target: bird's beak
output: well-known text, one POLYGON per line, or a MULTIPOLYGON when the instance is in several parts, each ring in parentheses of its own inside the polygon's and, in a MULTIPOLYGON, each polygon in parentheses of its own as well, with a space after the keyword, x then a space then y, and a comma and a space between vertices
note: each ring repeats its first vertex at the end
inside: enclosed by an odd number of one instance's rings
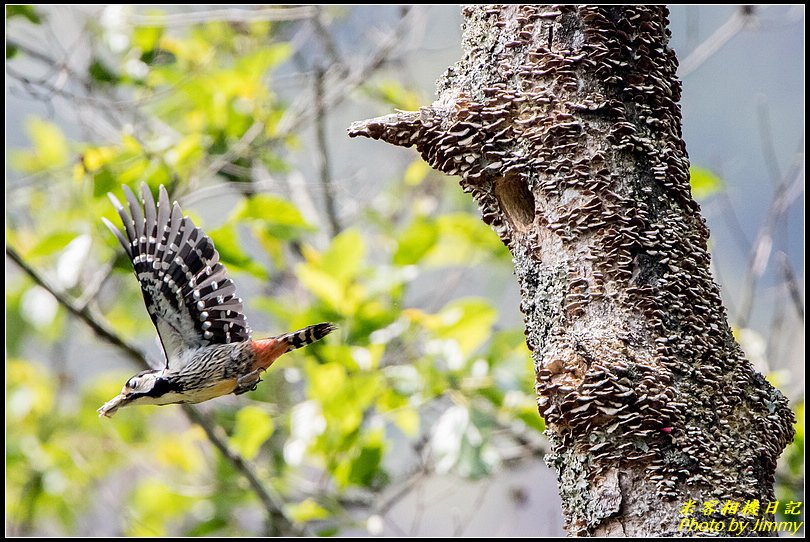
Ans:
POLYGON ((129 396, 123 392, 112 399, 108 401, 97 410, 99 417, 112 417, 119 408, 125 406, 129 401, 129 396))

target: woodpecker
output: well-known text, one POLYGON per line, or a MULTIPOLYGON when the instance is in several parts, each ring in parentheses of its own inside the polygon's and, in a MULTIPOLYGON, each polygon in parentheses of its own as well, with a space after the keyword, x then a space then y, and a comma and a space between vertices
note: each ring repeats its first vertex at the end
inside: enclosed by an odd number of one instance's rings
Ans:
POLYGON ((263 372, 281 355, 320 340, 337 328, 332 323, 321 323, 275 337, 254 340, 243 312, 242 300, 236 296, 234 282, 229 278, 211 239, 186 216, 176 202, 170 205, 167 192, 161 184, 157 205, 145 182, 141 188, 142 198, 140 203, 129 187, 123 185, 129 213, 114 195, 108 194, 123 223, 124 234, 108 220, 102 219, 121 244, 132 262, 140 285, 147 310, 157 330, 165 355, 165 366, 160 369, 143 371, 131 377, 118 395, 98 409, 99 416, 110 417, 120 408, 132 405, 159 405, 201 402, 231 393, 238 395, 255 389, 263 372))

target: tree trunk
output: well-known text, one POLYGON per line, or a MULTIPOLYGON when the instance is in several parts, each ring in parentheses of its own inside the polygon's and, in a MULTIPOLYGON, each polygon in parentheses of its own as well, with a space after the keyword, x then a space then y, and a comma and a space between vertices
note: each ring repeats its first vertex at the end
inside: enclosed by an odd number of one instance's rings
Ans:
POLYGON ((352 124, 349 135, 373 137, 400 146, 415 146, 432 168, 461 177, 461 185, 480 205, 483 217, 510 249, 520 285, 527 340, 535 365, 539 410, 545 418, 552 451, 546 461, 557 469, 566 527, 571 534, 635 536, 693 534, 701 521, 723 521, 725 535, 733 520, 747 523, 751 535, 756 518, 768 517, 765 504, 772 499, 776 460, 792 436, 792 414, 784 397, 753 369, 732 336, 718 289, 711 276, 707 248, 708 230, 690 193, 688 160, 681 134, 680 83, 676 78, 677 57, 668 46, 667 9, 660 6, 510 6, 464 8, 464 58, 439 80, 439 99, 431 106, 352 124), (762 504, 757 517, 742 515, 747 500, 762 504))

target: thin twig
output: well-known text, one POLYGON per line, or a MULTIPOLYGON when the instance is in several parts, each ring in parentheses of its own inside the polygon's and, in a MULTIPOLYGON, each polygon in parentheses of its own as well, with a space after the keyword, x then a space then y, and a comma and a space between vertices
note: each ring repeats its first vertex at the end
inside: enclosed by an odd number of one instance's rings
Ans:
POLYGON ((283 536, 287 534, 294 534, 298 536, 311 535, 305 528, 298 525, 286 514, 282 497, 269 486, 264 485, 259 479, 252 466, 248 464, 242 456, 229 447, 226 441, 227 437, 219 426, 212 420, 198 409, 185 403, 182 407, 184 412, 192 422, 201 426, 212 443, 232 466, 243 475, 260 500, 267 513, 265 532, 265 536, 283 536))
POLYGON ((172 27, 185 26, 193 24, 212 22, 236 22, 247 23, 261 21, 287 21, 311 18, 317 15, 316 7, 311 6, 298 6, 300 7, 282 8, 245 9, 233 8, 155 15, 133 14, 130 19, 134 26, 153 26, 172 27))
POLYGON ((335 191, 331 174, 331 169, 326 132, 326 119, 327 113, 324 100, 324 71, 318 67, 314 76, 316 117, 315 118, 316 136, 321 188, 332 237, 336 236, 342 230, 337 214, 335 203, 335 191))
POLYGON ((457 537, 463 536, 465 531, 470 525, 474 516, 477 514, 483 505, 487 494, 493 483, 493 478, 491 477, 481 482, 482 486, 473 504, 462 521, 458 521, 454 527, 453 534, 452 536, 457 537))
POLYGON ((765 95, 761 94, 757 97, 757 116, 761 147, 764 161, 769 173, 771 181, 774 185, 778 185, 782 177, 776 154, 771 127, 771 121, 767 99, 765 95))
MULTIPOLYGON (((79 94, 67 89, 67 79, 71 78, 75 85, 87 90, 92 86, 90 82, 71 70, 66 65, 57 71, 62 82, 58 84, 52 83, 49 76, 35 79, 23 73, 19 72, 10 66, 6 67, 7 74, 21 85, 27 94, 44 105, 50 110, 54 109, 54 97, 60 97, 79 106, 83 105, 87 107, 88 116, 78 115, 79 120, 87 123, 93 120, 101 121, 101 114, 105 118, 109 128, 100 125, 96 122, 95 130, 111 141, 116 140, 120 134, 120 126, 124 124, 121 114, 125 112, 131 114, 136 121, 147 124, 155 129, 172 136, 176 135, 175 131, 169 126, 155 118, 147 118, 136 107, 143 104, 148 100, 118 100, 79 94), (127 106, 137 106, 131 108, 127 106)), ((52 62, 54 67, 62 65, 57 61, 44 55, 36 59, 46 62, 52 62)), ((11 93, 15 92, 12 86, 11 93)))
POLYGON ((805 316, 804 309, 804 302, 799 287, 799 283, 787 256, 784 252, 779 252, 778 255, 780 266, 785 279, 786 285, 795 309, 802 323, 804 323, 805 316))
POLYGON ((255 181, 250 183, 228 182, 230 181, 197 188, 183 196, 176 197, 183 208, 192 206, 198 202, 213 198, 216 198, 236 192, 237 193, 246 195, 258 192, 266 191, 270 192, 277 188, 273 181, 255 181))
POLYGON ((89 286, 84 289, 81 296, 75 300, 76 306, 81 310, 85 309, 88 305, 94 301, 96 297, 101 291, 106 282, 113 273, 113 269, 112 265, 108 264, 96 271, 89 282, 89 286))
POLYGON ((721 208, 721 213, 740 250, 744 253, 749 253, 752 243, 742 226, 742 223, 735 209, 727 190, 721 190, 718 196, 721 208))
POLYGON ((743 9, 736 9, 735 11, 724 24, 717 28, 713 34, 692 50, 688 56, 680 63, 678 70, 678 75, 681 79, 687 76, 698 68, 712 56, 716 53, 738 33, 746 27, 753 19, 754 15, 743 9))
POLYGON ((314 27, 316 37, 321 43, 331 65, 338 68, 338 72, 343 72, 342 76, 346 76, 347 68, 339 52, 332 35, 324 21, 324 13, 323 6, 317 6, 318 14, 311 19, 311 23, 314 27))
POLYGON ((406 481, 402 485, 394 494, 382 502, 376 509, 376 513, 382 516, 392 509, 394 506, 411 493, 428 474, 426 470, 421 469, 415 473, 406 481))
POLYGON ((188 183, 188 187, 192 188, 200 181, 204 180, 220 171, 221 168, 232 160, 241 156, 245 151, 263 131, 264 125, 264 121, 256 120, 245 132, 239 140, 224 153, 216 157, 206 168, 202 174, 193 176, 188 183))
MULTIPOLYGON (((282 499, 262 484, 252 467, 236 452, 229 447, 224 436, 220 434, 223 430, 192 405, 182 405, 182 410, 191 421, 201 426, 211 442, 246 480, 263 505, 268 515, 268 526, 271 531, 281 533, 286 532, 298 535, 307 533, 292 521, 286 514, 282 499), (284 530, 278 524, 280 520, 286 523, 284 530)), ((88 306, 81 307, 72 299, 53 285, 39 271, 33 268, 13 247, 6 245, 6 254, 17 266, 37 284, 49 292, 66 310, 89 326, 100 338, 117 347, 137 364, 145 368, 151 368, 142 352, 119 335, 105 322, 102 316, 97 314, 88 306)))
POLYGON ((65 98, 92 105, 95 107, 102 106, 120 111, 134 107, 140 107, 172 93, 184 83, 191 79, 191 75, 185 74, 178 80, 160 90, 152 90, 151 93, 133 98, 107 97, 101 97, 76 94, 63 88, 67 85, 56 86, 48 84, 47 80, 55 73, 64 74, 72 78, 75 83, 81 87, 87 89, 92 86, 89 81, 70 67, 67 58, 60 61, 28 46, 14 41, 14 46, 27 56, 43 63, 50 68, 48 73, 35 79, 19 74, 13 74, 14 78, 31 85, 41 86, 52 94, 58 94, 65 98))
POLYGON ((794 180, 790 183, 786 180, 779 185, 775 192, 764 223, 760 229, 753 245, 748 268, 737 321, 738 327, 746 327, 752 311, 754 294, 759 280, 767 267, 773 247, 773 232, 785 213, 795 200, 804 190, 804 162, 802 153, 785 178, 794 180))
POLYGON ((686 16, 686 50, 694 50, 698 43, 700 27, 700 19, 699 6, 686 6, 685 10, 686 16))
MULTIPOLYGON (((401 46, 405 35, 411 27, 412 14, 417 13, 417 9, 409 6, 404 8, 400 19, 394 31, 389 34, 375 52, 356 70, 346 75, 343 68, 338 68, 338 81, 328 80, 326 87, 331 91, 325 95, 326 107, 331 109, 347 98, 351 90, 367 82, 369 77, 386 63, 388 57, 394 49, 401 46)), ((302 124, 311 120, 314 114, 312 110, 309 96, 302 96, 288 108, 277 127, 278 137, 282 137, 292 132, 302 124)))
POLYGON ((40 272, 35 269, 11 246, 6 245, 6 255, 27 275, 36 283, 47 291, 63 306, 73 315, 83 321, 100 337, 123 351, 132 360, 147 369, 151 368, 142 352, 128 343, 118 335, 89 307, 80 308, 74 300, 54 286, 40 272))
POLYGON ((72 77, 76 80, 81 80, 82 78, 77 72, 70 67, 69 62, 69 58, 65 57, 61 62, 52 57, 19 41, 14 41, 13 46, 20 52, 26 56, 45 64, 48 68, 48 72, 41 76, 35 80, 31 79, 31 82, 40 83, 50 78, 53 74, 60 73, 64 73, 72 77))

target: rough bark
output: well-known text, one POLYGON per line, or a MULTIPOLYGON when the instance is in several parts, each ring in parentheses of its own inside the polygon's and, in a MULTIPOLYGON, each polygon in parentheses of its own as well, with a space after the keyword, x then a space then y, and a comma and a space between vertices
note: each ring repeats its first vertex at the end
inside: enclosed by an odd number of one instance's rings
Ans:
POLYGON ((737 513, 720 514, 725 501, 772 500, 775 462, 792 436, 793 417, 784 397, 753 369, 732 336, 717 286, 710 275, 707 227, 690 192, 688 159, 681 135, 680 84, 676 77, 677 56, 668 48, 667 9, 659 6, 509 6, 465 7, 464 58, 447 71, 439 83, 439 99, 428 107, 352 124, 349 133, 416 148, 433 168, 461 178, 460 185, 478 201, 484 221, 492 226, 511 251, 520 286, 527 339, 536 366, 538 403, 553 450, 546 461, 557 470, 566 527, 571 534, 628 536, 698 534, 679 529, 682 505, 691 500, 697 502, 692 518, 698 521, 748 519, 737 513), (715 513, 705 513, 702 504, 719 500, 715 513))

